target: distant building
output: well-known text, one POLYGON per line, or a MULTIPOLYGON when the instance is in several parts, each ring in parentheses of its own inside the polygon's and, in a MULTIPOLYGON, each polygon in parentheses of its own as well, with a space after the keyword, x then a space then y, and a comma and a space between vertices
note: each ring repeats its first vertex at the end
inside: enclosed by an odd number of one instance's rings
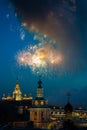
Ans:
POLYGON ((14 100, 19 101, 20 100, 21 102, 22 98, 22 93, 20 89, 20 87, 18 83, 18 82, 17 80, 15 88, 13 92, 13 98, 14 100))
POLYGON ((14 127, 23 126, 27 126, 32 127, 34 124, 34 128, 38 128, 53 129, 58 129, 63 127, 64 125, 64 128, 70 126, 70 130, 71 130, 71 127, 73 127, 73 129, 79 127, 86 127, 87 129, 87 110, 83 110, 82 108, 77 109, 73 109, 73 107, 70 102, 70 95, 68 92, 68 102, 65 106, 64 108, 60 107, 54 107, 56 106, 50 107, 48 105, 48 99, 47 101, 44 97, 44 91, 42 86, 42 82, 40 79, 38 82, 38 86, 36 92, 36 97, 34 100, 32 96, 33 95, 27 96, 25 93, 23 97, 23 95, 19 84, 17 79, 14 89, 14 90, 11 97, 9 93, 7 97, 6 98, 5 93, 3 96, 1 101, 0 102, 0 124, 8 124, 14 127))
POLYGON ((39 79, 38 84, 36 97, 33 101, 32 99, 32 108, 28 109, 30 110, 30 120, 34 122, 34 127, 37 128, 47 128, 48 124, 49 124, 50 114, 50 108, 48 106, 48 101, 44 99, 43 94, 44 96, 43 92, 42 81, 40 80, 39 79))
POLYGON ((65 113, 65 117, 66 121, 71 121, 72 119, 73 106, 71 105, 70 100, 70 94, 68 93, 67 97, 68 95, 68 102, 65 106, 64 109, 65 113))
POLYGON ((23 97, 22 95, 22 92, 20 88, 20 86, 18 82, 18 79, 16 82, 16 85, 13 92, 12 96, 11 97, 9 93, 8 96, 4 96, 6 95, 4 93, 2 99, 4 101, 14 100, 17 101, 28 100, 32 100, 33 98, 31 94, 30 94, 28 97, 25 93, 23 97))

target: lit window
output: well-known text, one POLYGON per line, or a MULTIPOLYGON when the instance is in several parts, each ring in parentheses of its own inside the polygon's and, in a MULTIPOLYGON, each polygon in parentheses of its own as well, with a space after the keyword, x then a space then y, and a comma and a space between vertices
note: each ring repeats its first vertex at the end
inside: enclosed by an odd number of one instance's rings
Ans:
POLYGON ((41 105, 44 105, 44 101, 41 101, 41 105))
POLYGON ((37 112, 34 112, 34 120, 37 120, 37 112))
POLYGON ((36 105, 38 105, 38 101, 36 99, 35 104, 36 105))

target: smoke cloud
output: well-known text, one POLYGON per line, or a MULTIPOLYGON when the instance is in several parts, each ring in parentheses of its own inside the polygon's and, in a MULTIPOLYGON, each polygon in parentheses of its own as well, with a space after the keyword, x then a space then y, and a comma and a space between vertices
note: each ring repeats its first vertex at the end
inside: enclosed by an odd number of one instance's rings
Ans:
MULTIPOLYGON (((58 44, 58 48, 64 56, 65 60, 66 63, 64 64, 66 68, 69 68, 73 70, 77 70, 77 68, 80 69, 85 67, 84 64, 86 63, 85 46, 84 42, 85 42, 84 37, 82 31, 84 27, 84 22, 86 17, 86 13, 83 8, 83 7, 86 3, 85 0, 72 0, 74 1, 68 0, 45 0, 10 0, 13 4, 15 7, 15 11, 21 23, 29 32, 33 32, 35 33, 39 32, 48 37, 49 37, 57 42, 55 43, 58 44)), ((86 7, 85 8, 86 10, 86 7)))

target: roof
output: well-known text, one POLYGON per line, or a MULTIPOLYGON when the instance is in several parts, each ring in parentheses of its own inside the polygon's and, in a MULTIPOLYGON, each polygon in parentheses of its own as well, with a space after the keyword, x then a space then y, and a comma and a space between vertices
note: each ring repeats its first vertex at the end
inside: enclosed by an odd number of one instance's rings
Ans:
POLYGON ((73 111, 73 107, 70 103, 69 101, 65 106, 64 108, 65 112, 72 112, 73 111))

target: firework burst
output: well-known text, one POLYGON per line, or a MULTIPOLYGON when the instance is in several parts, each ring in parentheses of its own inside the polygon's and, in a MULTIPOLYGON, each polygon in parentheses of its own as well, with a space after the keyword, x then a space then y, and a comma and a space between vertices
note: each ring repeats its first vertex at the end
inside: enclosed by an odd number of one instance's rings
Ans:
POLYGON ((36 45, 32 46, 30 46, 25 50, 19 52, 17 56, 17 63, 18 61, 19 65, 24 66, 29 66, 32 71, 36 73, 41 73, 45 74, 49 71, 50 73, 51 69, 52 71, 55 65, 59 66, 62 62, 63 61, 63 57, 62 54, 61 54, 56 50, 54 46, 46 43, 46 40, 44 43, 40 43, 36 45))

